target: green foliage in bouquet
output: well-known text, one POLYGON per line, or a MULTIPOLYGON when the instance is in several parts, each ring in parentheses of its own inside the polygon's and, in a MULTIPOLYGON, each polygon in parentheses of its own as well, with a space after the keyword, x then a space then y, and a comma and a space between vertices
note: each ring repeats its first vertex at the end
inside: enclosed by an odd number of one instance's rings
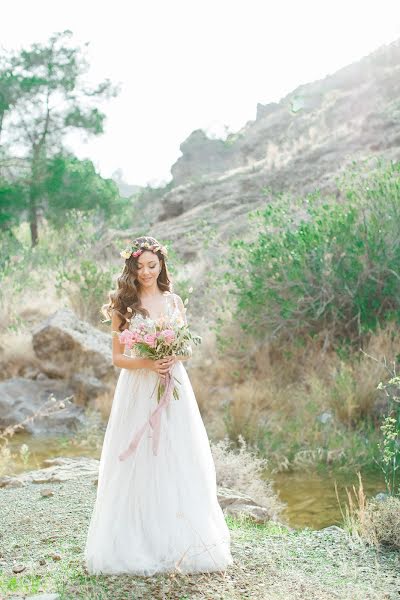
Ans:
MULTIPOLYGON (((147 344, 139 342, 135 343, 135 349, 141 357, 155 360, 169 356, 174 354, 178 356, 191 356, 191 351, 190 342, 196 345, 200 344, 202 339, 201 337, 192 333, 187 325, 175 329, 175 339, 173 343, 168 345, 160 338, 156 348, 152 348, 147 344)), ((158 403, 165 389, 165 385, 162 381, 157 388, 157 401, 158 403)), ((177 399, 179 398, 178 389, 174 387, 173 392, 173 396, 177 399)), ((156 324, 156 331, 161 331, 163 328, 156 324)), ((174 378, 180 383, 176 377, 174 378)))

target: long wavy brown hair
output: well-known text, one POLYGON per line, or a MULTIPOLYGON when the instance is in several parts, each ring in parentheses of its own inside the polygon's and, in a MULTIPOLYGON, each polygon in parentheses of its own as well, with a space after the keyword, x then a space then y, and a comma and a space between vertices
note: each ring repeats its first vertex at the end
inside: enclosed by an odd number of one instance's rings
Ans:
MULTIPOLYGON (((122 331, 126 328, 127 322, 127 318, 131 318, 136 314, 140 314, 144 317, 150 317, 149 312, 141 304, 138 292, 140 285, 137 279, 138 265, 138 257, 130 256, 125 262, 124 268, 117 280, 117 289, 109 293, 109 302, 101 307, 102 314, 110 319, 115 312, 120 316, 121 322, 118 329, 122 331), (132 314, 127 310, 128 308, 132 309, 132 314)), ((161 292, 169 291, 173 291, 164 254, 159 250, 155 252, 162 264, 161 270, 157 279, 157 284, 161 292)), ((142 236, 134 239, 131 245, 147 242, 151 245, 156 244, 161 245, 154 237, 142 236)))

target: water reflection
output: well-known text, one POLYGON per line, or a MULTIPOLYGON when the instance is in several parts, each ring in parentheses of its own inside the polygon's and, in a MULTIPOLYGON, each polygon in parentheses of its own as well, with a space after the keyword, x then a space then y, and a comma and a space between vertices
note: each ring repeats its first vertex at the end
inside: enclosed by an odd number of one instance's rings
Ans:
MULTIPOLYGON (((339 525, 342 520, 339 504, 336 496, 334 483, 336 479, 339 498, 341 502, 343 513, 347 498, 346 487, 352 491, 353 484, 358 491, 359 483, 357 473, 327 473, 321 474, 306 472, 299 473, 282 473, 274 475, 274 488, 282 500, 287 503, 287 507, 283 515, 292 527, 299 528, 307 526, 314 529, 318 529, 332 525, 339 525)), ((381 491, 385 491, 385 485, 382 472, 364 474, 361 470, 362 481, 365 495, 369 498, 381 491)))

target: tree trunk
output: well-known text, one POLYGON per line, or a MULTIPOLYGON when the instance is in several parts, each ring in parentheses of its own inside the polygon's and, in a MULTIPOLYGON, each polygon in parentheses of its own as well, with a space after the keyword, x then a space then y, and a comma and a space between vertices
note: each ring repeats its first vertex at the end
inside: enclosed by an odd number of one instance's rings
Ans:
POLYGON ((29 217, 31 237, 31 243, 32 247, 36 246, 38 242, 38 224, 37 207, 36 200, 34 196, 32 188, 30 189, 29 210, 29 217))
POLYGON ((38 202, 40 191, 40 169, 39 152, 35 149, 34 149, 31 168, 31 179, 29 189, 29 218, 31 237, 31 242, 32 248, 38 244, 38 202))

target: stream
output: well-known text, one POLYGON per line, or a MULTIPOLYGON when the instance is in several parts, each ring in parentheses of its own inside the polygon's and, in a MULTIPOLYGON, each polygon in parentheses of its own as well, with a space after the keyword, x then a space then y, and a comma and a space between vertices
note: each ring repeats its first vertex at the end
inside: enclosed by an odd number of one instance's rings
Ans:
MULTIPOLYGON (((300 472, 282 472, 272 476, 273 486, 282 501, 287 505, 282 515, 291 527, 298 528, 309 527, 313 529, 319 529, 332 525, 337 525, 341 523, 341 512, 336 496, 334 484, 336 480, 343 513, 347 498, 346 487, 350 490, 353 484, 358 491, 358 478, 356 473, 351 472, 340 472, 333 475, 328 472, 320 474, 314 472, 302 471, 300 472)), ((44 467, 43 460, 47 458, 59 456, 87 456, 100 459, 101 446, 94 444, 89 439, 87 444, 84 439, 77 441, 74 436, 33 436, 22 431, 10 438, 8 446, 12 453, 17 455, 11 469, 12 473, 19 473, 44 467), (24 455, 20 450, 24 443, 28 446, 29 452, 24 455)), ((363 485, 365 494, 369 497, 385 490, 383 474, 376 472, 364 474, 361 472, 363 485)))

